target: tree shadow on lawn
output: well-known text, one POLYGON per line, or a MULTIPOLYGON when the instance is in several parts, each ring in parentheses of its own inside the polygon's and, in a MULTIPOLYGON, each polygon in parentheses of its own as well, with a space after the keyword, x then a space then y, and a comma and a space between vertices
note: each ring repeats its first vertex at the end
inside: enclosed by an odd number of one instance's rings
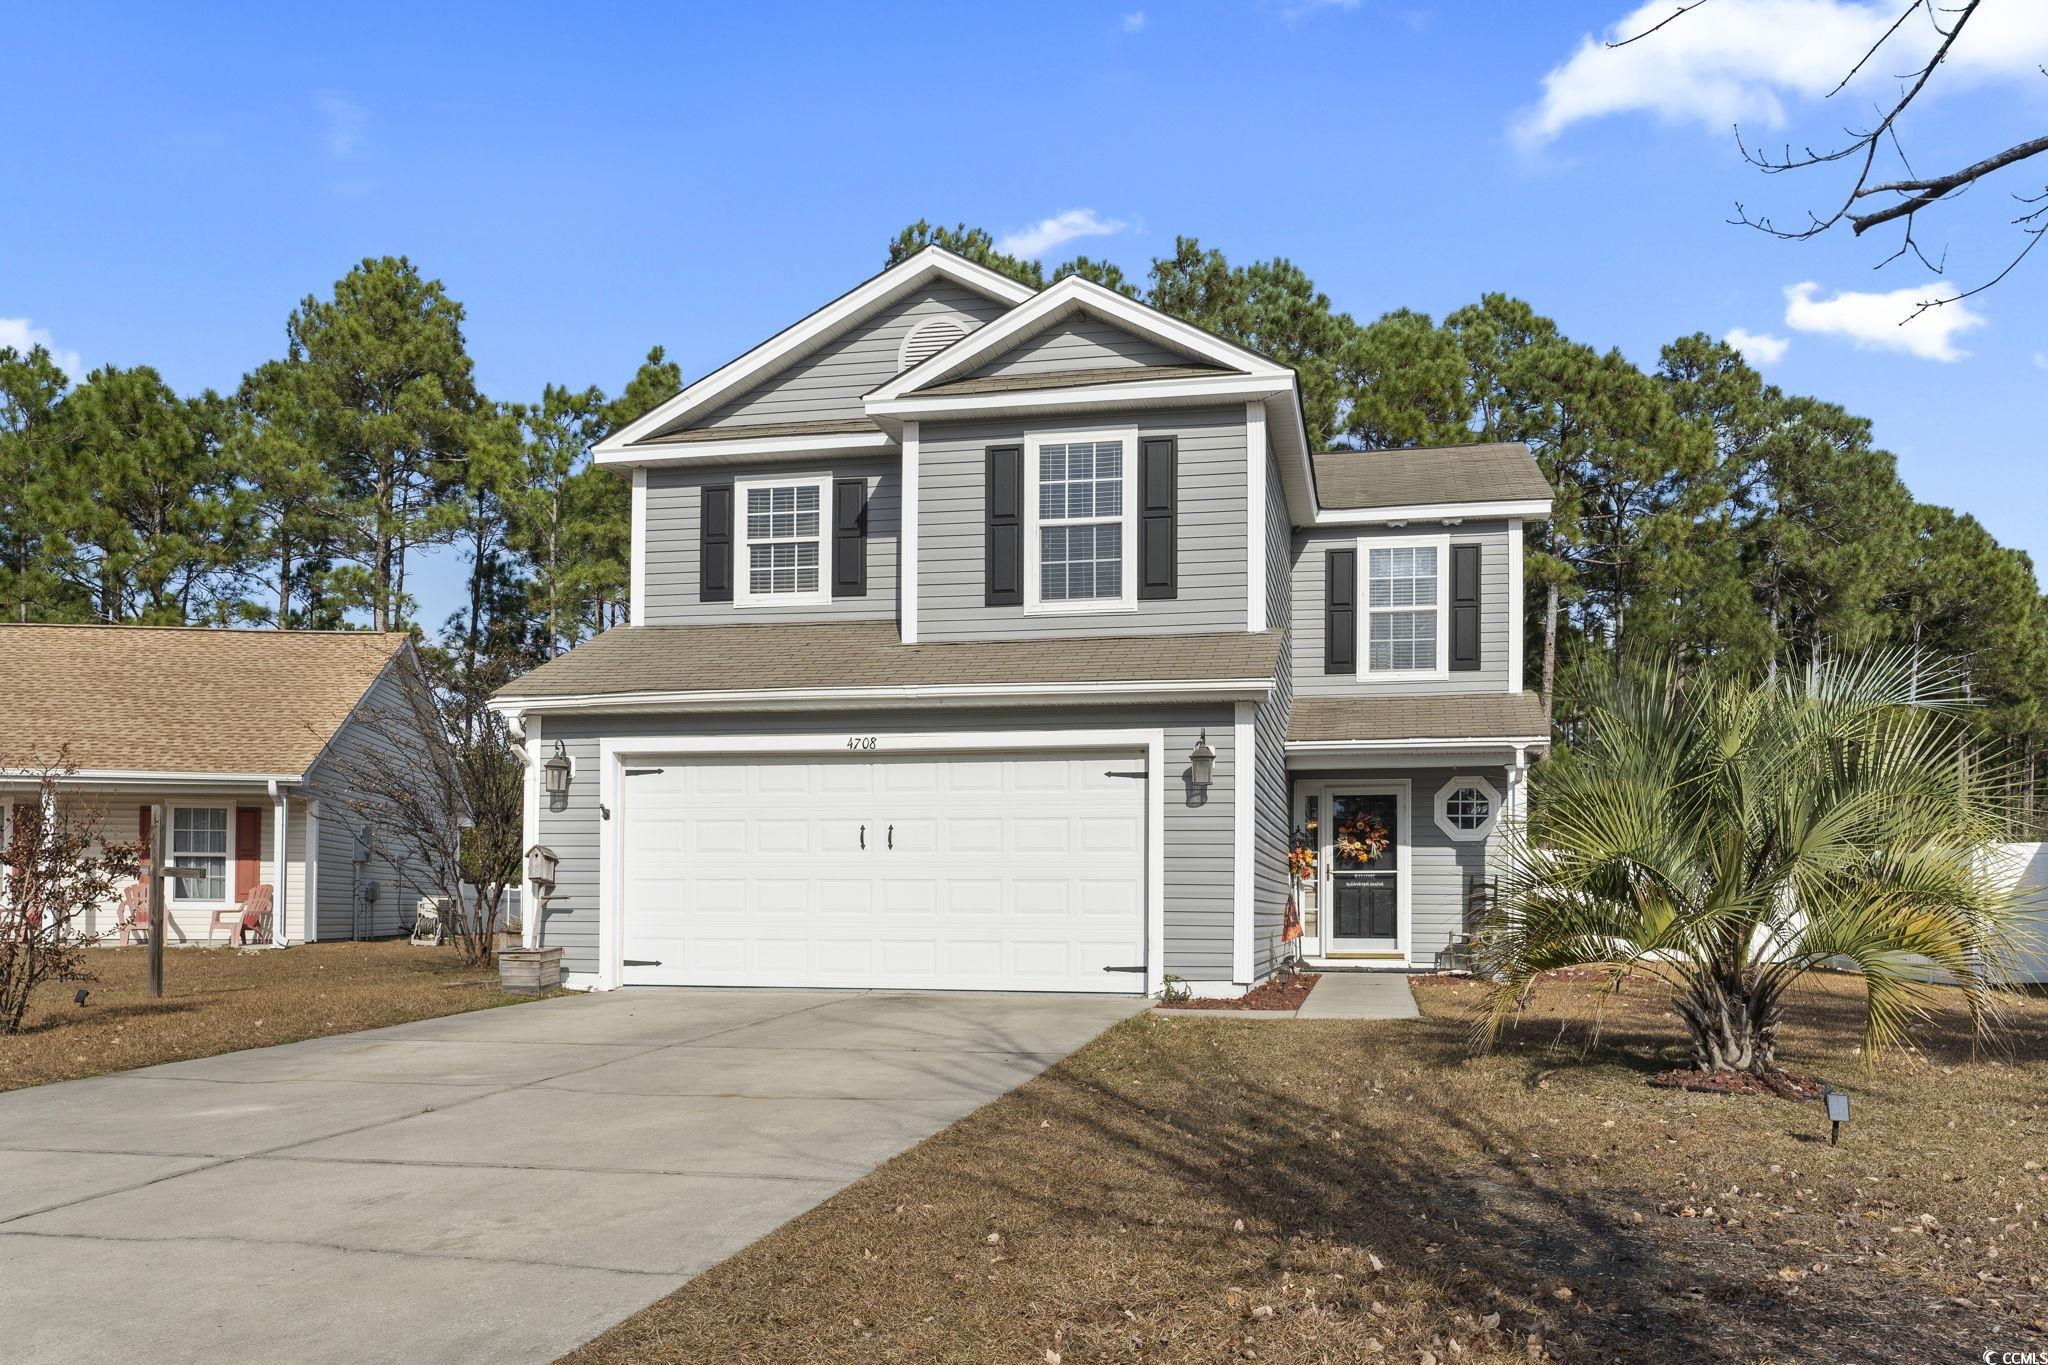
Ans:
MULTIPOLYGON (((1610 1030, 1578 1060, 1510 1041, 1505 1058, 1472 1060, 1466 1021, 1438 1016, 1409 1025, 1292 1024, 1259 1037, 1271 1067, 1216 1071, 1214 1054, 1190 1066, 1190 1041, 1162 1028, 1274 1029, 1271 1024, 1143 1020, 1129 1027, 1130 1066, 1057 1069, 1025 1092, 1054 1127, 1082 1130, 1111 1156, 1081 1179, 1058 1163, 995 1166, 985 1176, 1062 1220, 1115 1220, 1150 1225, 1229 1283, 1260 1282, 1266 1304, 1286 1303, 1283 1281, 1316 1285, 1315 1304, 1260 1320, 1258 1340, 1284 1359, 1290 1331, 1303 1351, 1319 1351, 1337 1320, 1372 1314, 1375 1299, 1431 1303, 1418 1330, 1463 1334, 1467 1347, 1521 1348, 1533 1332, 1572 1355, 1843 1359, 1881 1348, 1889 1358, 1943 1358, 1957 1350, 1959 1323, 1910 1318, 1836 1280, 1822 1299, 1776 1280, 1780 1253, 1740 1242, 1710 1221, 1648 1216, 1581 1163, 1501 1150, 1503 1139, 1485 1111, 1485 1085, 1542 1086, 1544 1073, 1609 1071, 1609 1084, 1668 1066, 1668 1036, 1633 1026, 1610 1030), (1284 1053, 1303 1048, 1350 1060, 1354 1087, 1326 1086, 1330 1099, 1261 1078, 1291 1070, 1284 1053), (1447 1081, 1433 1086, 1427 1071, 1390 1089, 1373 1087, 1374 1068, 1413 1070, 1419 1052, 1447 1081), (1239 1217, 1267 1248, 1255 1265, 1217 1229, 1239 1217), (1394 1056, 1378 1050, 1375 1029, 1413 1029, 1394 1056), (1477 1333, 1477 1320, 1498 1312, 1498 1334, 1477 1333), (1475 1090, 1472 1067, 1488 1074, 1475 1090)), ((1128 1334, 1123 1320, 1104 1320, 1105 1346, 1128 1334)))

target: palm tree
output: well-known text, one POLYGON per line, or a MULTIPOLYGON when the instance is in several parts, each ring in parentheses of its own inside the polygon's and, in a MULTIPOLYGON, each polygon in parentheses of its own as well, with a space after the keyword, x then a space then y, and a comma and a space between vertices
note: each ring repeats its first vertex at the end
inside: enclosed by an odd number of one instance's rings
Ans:
POLYGON ((1957 989, 1979 1031, 1989 1025, 2020 906, 1991 874, 1987 853, 2006 828, 2002 783, 1973 763, 1956 710, 1960 675, 1887 652, 1786 671, 1775 682, 1738 678, 1680 678, 1667 670, 1629 670, 1584 689, 1574 741, 1539 770, 1527 838, 1511 838, 1497 911, 1481 938, 1495 982, 1482 1041, 1492 1042, 1542 972, 1574 966, 1650 975, 1668 982, 1700 1070, 1770 1074, 1787 989, 1806 973, 1829 964, 1859 969, 1867 990, 1866 1056, 1898 1043, 1934 1003, 1933 977, 1957 989))

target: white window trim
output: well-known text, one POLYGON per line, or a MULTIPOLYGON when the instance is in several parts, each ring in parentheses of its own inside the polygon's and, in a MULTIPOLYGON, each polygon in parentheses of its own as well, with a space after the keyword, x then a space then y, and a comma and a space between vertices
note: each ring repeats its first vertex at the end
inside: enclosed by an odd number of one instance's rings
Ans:
POLYGON ((1433 805, 1435 821, 1448 838, 1458 842, 1480 842, 1489 837, 1501 818, 1504 803, 1501 794, 1488 779, 1475 775, 1453 776, 1437 791, 1433 805), (1448 803, 1453 794, 1467 787, 1475 787, 1485 794, 1489 802, 1489 814, 1485 824, 1469 830, 1458 827, 1449 818, 1448 803))
POLYGON ((194 803, 165 806, 164 844, 166 865, 176 866, 178 854, 175 845, 175 816, 181 810, 220 810, 226 814, 226 848, 223 879, 224 897, 216 899, 184 897, 178 894, 179 879, 165 878, 165 905, 175 908, 196 909, 226 908, 240 903, 234 897, 234 883, 237 860, 237 808, 233 802, 224 804, 194 803))
POLYGON ((1025 500, 1025 613, 1032 615, 1136 611, 1136 505, 1139 455, 1137 427, 1098 430, 1054 431, 1026 434, 1023 496, 1025 500), (1123 489, 1121 518, 1121 593, 1119 597, 1047 603, 1041 600, 1041 548, 1039 479, 1040 451, 1044 444, 1115 441, 1123 442, 1123 489))
POLYGON ((1355 648, 1360 680, 1428 680, 1448 678, 1448 624, 1449 534, 1391 537, 1361 537, 1358 542, 1356 599, 1358 604, 1358 640, 1355 648), (1370 604, 1370 557, 1373 550, 1432 546, 1437 551, 1436 632, 1436 662, 1434 668, 1418 670, 1372 669, 1370 661, 1370 629, 1373 615, 1423 609, 1412 607, 1374 609, 1370 604))
POLYGON ((833 528, 832 477, 829 473, 803 473, 735 480, 733 517, 734 523, 734 605, 736 609, 755 609, 825 605, 831 603, 831 549, 833 528), (747 505, 749 490, 812 485, 819 490, 818 589, 810 593, 756 594, 751 591, 751 541, 747 533, 747 505))

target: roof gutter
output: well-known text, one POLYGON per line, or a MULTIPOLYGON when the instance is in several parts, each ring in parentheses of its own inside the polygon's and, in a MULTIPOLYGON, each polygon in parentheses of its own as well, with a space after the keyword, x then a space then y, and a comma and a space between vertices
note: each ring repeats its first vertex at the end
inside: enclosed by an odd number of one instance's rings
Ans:
POLYGON ((1356 526, 1397 524, 1413 521, 1451 521, 1505 519, 1544 519, 1551 514, 1552 500, 1544 498, 1401 505, 1371 508, 1343 509, 1319 508, 1312 523, 1317 526, 1356 526))
POLYGON ((1341 755, 1383 750, 1520 749, 1527 747, 1547 747, 1551 741, 1547 735, 1464 736, 1454 737, 1413 737, 1392 739, 1324 740, 1288 740, 1283 749, 1289 754, 1324 754, 1341 755))
MULTIPOLYGON (((58 775, 58 785, 106 786, 137 785, 194 789, 230 785, 256 787, 268 790, 280 784, 296 784, 302 780, 303 774, 177 772, 163 771, 83 769, 58 775)), ((34 782, 33 777, 21 774, 0 774, 0 786, 12 781, 27 784, 34 782)))
POLYGON ((507 715, 559 712, 601 712, 625 710, 727 710, 750 711, 814 708, 822 704, 895 705, 997 701, 1061 704, 1139 699, 1236 701, 1263 698, 1275 685, 1270 677, 1209 680, 1143 680, 1047 684, 910 684, 873 687, 695 691, 655 691, 493 698, 488 709, 507 715))

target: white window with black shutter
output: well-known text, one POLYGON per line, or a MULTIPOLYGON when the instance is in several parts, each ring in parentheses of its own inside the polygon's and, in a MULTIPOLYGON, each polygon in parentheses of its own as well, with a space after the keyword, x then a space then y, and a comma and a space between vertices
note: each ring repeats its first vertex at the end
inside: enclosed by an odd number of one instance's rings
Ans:
POLYGON ((737 481, 734 492, 736 564, 734 601, 740 606, 787 606, 821 604, 831 601, 832 591, 827 548, 828 511, 833 501, 833 480, 827 476, 777 477, 737 481))
POLYGON ((1357 552, 1362 591, 1357 655, 1362 675, 1379 679, 1416 679, 1444 677, 1449 672, 1448 571, 1451 547, 1446 535, 1361 539, 1357 552))
POLYGON ((1117 431, 1032 435, 1024 441, 1024 606, 1031 613, 1135 610, 1139 575, 1134 463, 1140 448, 1135 429, 1117 431))

